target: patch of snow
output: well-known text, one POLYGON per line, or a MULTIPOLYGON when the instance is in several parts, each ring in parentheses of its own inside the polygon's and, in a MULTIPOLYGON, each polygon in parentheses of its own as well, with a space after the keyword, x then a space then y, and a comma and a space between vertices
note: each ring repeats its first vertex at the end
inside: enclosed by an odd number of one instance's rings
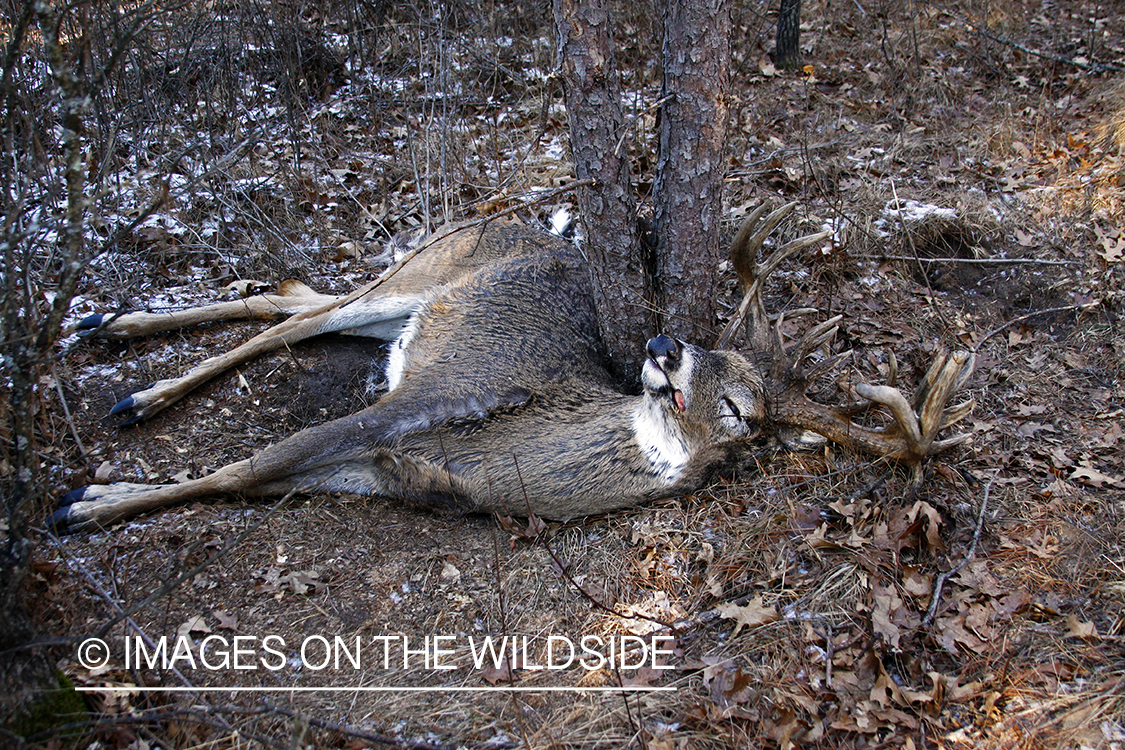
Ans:
POLYGON ((916 226, 931 220, 950 221, 956 220, 958 216, 957 210, 952 208, 946 208, 931 204, 908 199, 904 200, 890 200, 881 211, 881 217, 874 223, 881 236, 888 236, 892 230, 907 227, 916 226))
POLYGON ((176 236, 182 236, 189 233, 189 228, 178 220, 173 217, 166 214, 153 214, 147 218, 139 226, 139 228, 162 228, 171 235, 176 236))
POLYGON ((562 137, 557 136, 546 142, 543 148, 543 154, 546 159, 552 161, 564 162, 568 157, 567 149, 564 141, 562 137))

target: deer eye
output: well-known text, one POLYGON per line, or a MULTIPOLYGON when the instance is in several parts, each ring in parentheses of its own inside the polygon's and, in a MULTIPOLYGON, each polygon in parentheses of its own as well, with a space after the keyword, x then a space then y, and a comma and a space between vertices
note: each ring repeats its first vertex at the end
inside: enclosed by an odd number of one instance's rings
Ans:
POLYGON ((741 412, 733 401, 727 397, 723 397, 720 402, 719 409, 719 415, 720 419, 725 419, 732 418, 738 420, 742 419, 741 412))
POLYGON ((732 434, 740 438, 753 438, 759 433, 758 425, 751 419, 747 419, 734 401, 728 397, 723 397, 719 404, 719 420, 723 427, 732 434))

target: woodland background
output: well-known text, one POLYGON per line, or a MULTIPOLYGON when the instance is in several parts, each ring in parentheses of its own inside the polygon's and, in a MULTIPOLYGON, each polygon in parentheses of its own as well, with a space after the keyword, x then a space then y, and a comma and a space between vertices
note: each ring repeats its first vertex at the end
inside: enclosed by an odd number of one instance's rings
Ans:
MULTIPOLYGON (((189 305, 299 277, 321 291, 349 291, 386 265, 385 241, 400 231, 514 209, 527 221, 544 221, 573 195, 536 199, 574 180, 550 9, 537 3, 236 2, 4 4, 2 226, 0 488, 7 513, 0 581, 0 661, 6 686, 49 681, 91 687, 234 685, 227 675, 82 668, 73 646, 91 633, 160 635, 341 633, 644 634, 676 622, 679 650, 672 675, 497 672, 254 675, 263 686, 378 685, 662 685, 678 692, 645 695, 469 694, 203 694, 188 698, 124 692, 62 693, 40 713, 0 727, 4 740, 33 746, 132 747, 648 747, 1125 747, 1125 615, 1122 268, 1125 251, 1125 15, 1119 3, 1083 0, 806 2, 801 10, 802 70, 782 71, 771 61, 777 6, 751 1, 732 4, 733 58, 721 200, 727 234, 758 200, 801 201, 786 237, 827 227, 834 235, 776 278, 772 305, 845 313, 840 345, 858 350, 852 365, 818 394, 827 400, 885 375, 891 348, 910 383, 939 348, 975 348, 973 446, 934 463, 919 494, 903 471, 829 448, 813 454, 764 453, 706 492, 606 518, 539 529, 503 529, 487 518, 444 518, 350 497, 308 497, 277 507, 231 502, 192 505, 99 534, 54 539, 41 525, 54 497, 90 481, 165 481, 243 457, 283 435, 379 398, 378 352, 345 340, 310 342, 221 378, 150 423, 119 432, 105 416, 115 400, 246 336, 222 325, 121 344, 78 340, 65 327, 91 312, 189 305)), ((643 214, 655 177, 661 101, 661 10, 641 2, 613 8, 626 123, 620 135, 643 214)), ((714 322, 731 313, 733 277, 714 322)))

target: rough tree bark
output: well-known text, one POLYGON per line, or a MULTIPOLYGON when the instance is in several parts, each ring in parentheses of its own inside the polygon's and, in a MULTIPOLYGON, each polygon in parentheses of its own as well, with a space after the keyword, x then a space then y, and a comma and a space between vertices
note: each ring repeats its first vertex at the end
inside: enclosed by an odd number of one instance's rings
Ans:
POLYGON ((644 343, 654 330, 645 266, 637 224, 636 201, 632 190, 629 163, 623 143, 624 114, 608 0, 553 0, 558 42, 558 64, 563 80, 577 179, 595 179, 595 184, 579 190, 580 219, 585 227, 587 256, 590 262, 603 336, 618 375, 625 381, 634 378, 644 358, 644 343))
POLYGON ((721 260, 721 191, 727 129, 731 23, 729 0, 664 0, 663 91, 662 127, 654 195, 654 249, 643 247, 636 224, 636 207, 623 142, 620 82, 613 51, 615 46, 608 0, 554 0, 560 69, 563 77, 577 177, 597 179, 597 184, 579 193, 579 209, 587 230, 604 336, 623 375, 636 373, 646 338, 661 331, 698 343, 714 341, 718 293, 718 265, 721 260))
POLYGON ((781 0, 779 12, 774 59, 775 66, 780 69, 794 71, 802 67, 802 59, 799 40, 801 0, 781 0))
POLYGON ((658 305, 662 312, 662 331, 702 345, 710 345, 717 335, 718 267, 726 252, 721 243, 722 194, 728 114, 731 21, 729 0, 665 0, 663 11, 663 99, 659 156, 654 190, 658 305))

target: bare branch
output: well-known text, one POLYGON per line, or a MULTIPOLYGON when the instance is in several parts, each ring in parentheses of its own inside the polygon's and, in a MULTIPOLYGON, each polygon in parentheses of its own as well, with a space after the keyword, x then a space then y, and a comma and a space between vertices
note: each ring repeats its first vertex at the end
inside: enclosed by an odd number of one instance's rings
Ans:
POLYGON ((973 537, 969 549, 960 563, 950 570, 942 573, 935 580, 929 607, 922 623, 923 628, 928 629, 932 623, 941 599, 942 591, 947 580, 962 569, 974 555, 982 530, 990 493, 996 478, 995 474, 986 486, 982 500, 973 537))

